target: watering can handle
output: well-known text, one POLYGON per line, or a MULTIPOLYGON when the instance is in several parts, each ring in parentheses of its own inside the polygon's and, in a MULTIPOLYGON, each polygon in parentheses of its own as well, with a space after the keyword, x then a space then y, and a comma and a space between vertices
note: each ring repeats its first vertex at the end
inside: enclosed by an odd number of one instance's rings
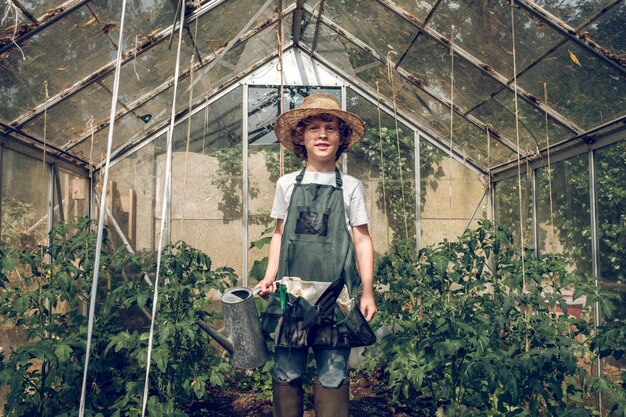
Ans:
POLYGON ((253 296, 258 295, 261 290, 261 288, 259 287, 255 287, 252 292, 253 296))

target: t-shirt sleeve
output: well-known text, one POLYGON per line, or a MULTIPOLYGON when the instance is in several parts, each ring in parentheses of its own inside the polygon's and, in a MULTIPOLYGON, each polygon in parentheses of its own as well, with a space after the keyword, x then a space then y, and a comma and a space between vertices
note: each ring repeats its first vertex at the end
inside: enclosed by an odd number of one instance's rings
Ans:
POLYGON ((286 193, 286 189, 284 185, 284 182, 279 179, 276 184, 276 188, 274 200, 270 216, 275 219, 285 219, 287 214, 287 206, 285 194, 286 193))
POLYGON ((369 224, 369 218, 366 205, 365 194, 364 188, 360 180, 352 193, 350 200, 349 218, 351 227, 358 226, 366 224, 369 224))

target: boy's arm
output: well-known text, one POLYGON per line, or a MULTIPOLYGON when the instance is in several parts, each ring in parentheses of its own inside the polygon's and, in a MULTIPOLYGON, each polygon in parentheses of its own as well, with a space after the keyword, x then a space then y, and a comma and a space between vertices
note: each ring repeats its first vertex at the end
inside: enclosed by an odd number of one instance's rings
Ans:
POLYGON ((356 255, 359 271, 361 277, 362 289, 362 294, 360 300, 360 309, 367 321, 371 321, 377 310, 374 297, 374 293, 373 282, 374 278, 373 263, 373 246, 371 237, 368 228, 368 224, 352 227, 356 255))
POLYGON ((277 223, 270 242, 268 261, 265 275, 263 279, 257 286, 261 288, 259 295, 263 296, 269 294, 274 291, 274 283, 278 270, 281 241, 283 232, 284 219, 277 219, 277 223))

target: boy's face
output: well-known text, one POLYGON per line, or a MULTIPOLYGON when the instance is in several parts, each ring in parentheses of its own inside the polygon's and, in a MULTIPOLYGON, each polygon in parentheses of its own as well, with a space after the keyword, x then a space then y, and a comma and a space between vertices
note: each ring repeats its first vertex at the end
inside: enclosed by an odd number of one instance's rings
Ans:
POLYGON ((336 155, 340 142, 339 120, 334 117, 330 121, 326 121, 316 118, 311 119, 304 130, 301 144, 305 146, 308 159, 322 162, 331 161, 334 163, 336 155))

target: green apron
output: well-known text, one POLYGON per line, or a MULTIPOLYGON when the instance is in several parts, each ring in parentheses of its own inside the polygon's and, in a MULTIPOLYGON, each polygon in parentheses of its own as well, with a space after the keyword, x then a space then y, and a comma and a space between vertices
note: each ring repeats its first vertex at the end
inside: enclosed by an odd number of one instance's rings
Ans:
POLYGON ((353 242, 346 223, 341 174, 336 168, 336 186, 320 184, 302 184, 306 169, 302 169, 296 178, 282 235, 277 277, 279 286, 284 287, 271 294, 268 305, 262 316, 263 331, 279 346, 288 347, 312 346, 351 347, 370 345, 375 341, 375 336, 360 311, 355 301, 360 281, 353 242), (318 291, 307 292, 301 288, 310 288, 311 284, 318 291), (345 302, 337 303, 338 296, 345 302))

